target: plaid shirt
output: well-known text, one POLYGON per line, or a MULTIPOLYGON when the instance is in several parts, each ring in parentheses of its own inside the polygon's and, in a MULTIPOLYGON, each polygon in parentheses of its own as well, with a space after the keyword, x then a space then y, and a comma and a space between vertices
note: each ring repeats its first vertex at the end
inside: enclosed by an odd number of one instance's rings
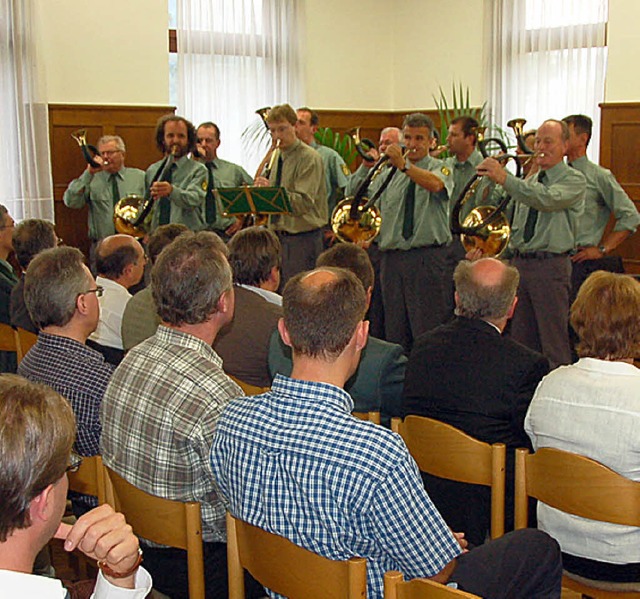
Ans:
POLYGON ((160 326, 155 335, 130 350, 116 370, 105 394, 102 410, 103 431, 102 452, 104 463, 137 487, 154 495, 180 501, 197 501, 201 503, 204 540, 208 542, 226 542, 225 510, 215 491, 208 456, 218 419, 225 405, 233 398, 243 395, 242 390, 223 373, 221 360, 209 345, 192 335, 160 326))
POLYGON ((296 380, 277 375, 270 393, 230 403, 220 420, 211 453, 212 468, 221 492, 234 515, 252 524, 290 539, 296 544, 333 560, 343 560, 356 556, 367 558, 369 599, 383 598, 383 572, 398 569, 409 578, 434 575, 461 552, 459 545, 426 494, 416 465, 399 436, 384 428, 352 417, 353 401, 347 393, 333 385, 296 380))
POLYGON ((18 367, 18 374, 34 382, 42 383, 54 389, 69 401, 76 417, 77 431, 75 449, 81 456, 91 456, 99 454, 99 444, 101 429, 99 410, 105 390, 114 370, 114 366, 106 362, 100 353, 75 340, 65 337, 40 332, 36 343, 26 355, 18 367))

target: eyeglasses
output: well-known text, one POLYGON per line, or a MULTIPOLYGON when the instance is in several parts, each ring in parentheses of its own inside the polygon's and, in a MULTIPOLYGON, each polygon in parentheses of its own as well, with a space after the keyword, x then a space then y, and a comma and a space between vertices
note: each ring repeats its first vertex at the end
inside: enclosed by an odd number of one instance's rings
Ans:
POLYGON ((120 150, 108 150, 106 151, 101 151, 100 154, 102 156, 110 156, 120 152, 120 150))
POLYGON ((72 452, 69 458, 69 463, 65 470, 66 473, 70 473, 77 472, 80 467, 82 463, 83 458, 77 454, 72 452))
POLYGON ((95 293, 98 298, 102 297, 104 290, 105 289, 101 286, 97 286, 96 288, 92 289, 90 289, 79 294, 80 295, 88 294, 91 293, 95 293))

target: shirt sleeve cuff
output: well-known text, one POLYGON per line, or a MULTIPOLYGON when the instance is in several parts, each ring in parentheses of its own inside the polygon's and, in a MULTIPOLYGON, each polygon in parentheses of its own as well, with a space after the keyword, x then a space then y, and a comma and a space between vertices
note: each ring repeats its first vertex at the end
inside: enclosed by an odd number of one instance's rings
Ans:
POLYGON ((135 577, 135 589, 128 589, 116 586, 107 581, 101 571, 99 571, 94 592, 91 599, 143 599, 150 593, 152 586, 152 580, 150 574, 141 566, 137 571, 135 577))

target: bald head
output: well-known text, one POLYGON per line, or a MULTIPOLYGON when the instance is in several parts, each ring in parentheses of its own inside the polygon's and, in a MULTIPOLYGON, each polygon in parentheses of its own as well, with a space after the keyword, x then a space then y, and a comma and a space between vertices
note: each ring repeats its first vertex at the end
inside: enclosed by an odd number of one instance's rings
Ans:
POLYGON ((127 288, 139 282, 143 274, 145 261, 144 251, 138 240, 128 235, 118 234, 104 238, 98 246, 96 253, 96 265, 99 276, 116 281, 127 288))
POLYGON ((289 334, 293 353, 313 358, 334 359, 339 356, 349 343, 358 324, 363 320, 366 309, 366 295, 363 285, 352 272, 338 268, 323 267, 307 273, 301 273, 290 280, 284 289, 283 298, 284 323, 289 334))
POLYGON ((519 279, 519 273, 516 269, 494 258, 483 258, 473 262, 464 260, 459 263, 454 272, 454 279, 456 291, 456 315, 468 318, 487 320, 492 322, 509 319, 514 306, 519 279))

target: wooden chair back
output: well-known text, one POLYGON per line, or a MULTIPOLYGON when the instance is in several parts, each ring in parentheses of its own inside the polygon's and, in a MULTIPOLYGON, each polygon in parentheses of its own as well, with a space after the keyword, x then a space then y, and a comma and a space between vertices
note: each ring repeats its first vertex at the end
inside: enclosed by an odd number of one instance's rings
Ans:
POLYGON ((429 474, 454 481, 489 486, 491 490, 491 538, 496 539, 504 534, 505 479, 506 447, 504 443, 488 444, 477 440, 452 426, 433 419, 420 416, 411 415, 402 420, 396 418, 392 419, 392 429, 403 437, 409 451, 416 461, 420 470, 429 474))
POLYGON ((105 467, 107 473, 113 487, 114 508, 124 514, 127 521, 132 527, 136 535, 153 542, 183 549, 187 551, 189 594, 189 599, 205 599, 205 585, 203 551, 201 515, 200 503, 194 502, 182 502, 161 498, 147 493, 134 486, 109 468, 105 467))
POLYGON ((359 412, 355 411, 351 414, 357 418, 364 421, 368 421, 372 422, 376 424, 381 424, 381 420, 380 411, 359 412))
POLYGON ((243 381, 227 373, 226 373, 234 382, 240 386, 244 393, 248 396, 259 395, 266 392, 270 390, 270 386, 264 387, 252 385, 243 381))
POLYGON ((366 560, 362 558, 353 558, 347 561, 339 561, 331 560, 313 553, 296 545, 287 539, 241 521, 227 513, 227 543, 230 599, 245 599, 243 569, 248 570, 254 578, 264 586, 291 599, 324 599, 328 597, 340 597, 346 599, 365 599, 367 586, 366 573, 366 560))
MULTIPOLYGON (((564 512, 588 519, 636 527, 640 527, 640 482, 630 480, 590 458, 553 448, 542 448, 532 455, 527 449, 516 449, 515 484, 515 529, 527 527, 527 507, 528 497, 534 497, 546 504, 564 512)), ((628 585, 618 585, 619 591, 614 590, 617 584, 579 578, 565 572, 562 586, 595 598, 623 597, 629 599, 640 597, 640 584, 635 585, 632 593, 628 585)))
POLYGON ((90 457, 83 457, 82 462, 78 470, 74 472, 68 472, 69 490, 88 495, 97 496, 99 504, 106 503, 108 498, 107 491, 107 485, 110 485, 107 479, 106 473, 100 455, 90 457))
POLYGON ((405 582, 401 573, 397 571, 391 571, 384 574, 384 599, 480 599, 478 596, 440 584, 431 580, 421 578, 408 581, 405 582))
POLYGON ((11 352, 18 353, 17 342, 15 331, 10 325, 4 323, 0 323, 0 351, 11 352))
POLYGON ((16 338, 17 358, 19 364, 26 354, 37 341, 38 336, 36 334, 16 326, 14 333, 16 338))

